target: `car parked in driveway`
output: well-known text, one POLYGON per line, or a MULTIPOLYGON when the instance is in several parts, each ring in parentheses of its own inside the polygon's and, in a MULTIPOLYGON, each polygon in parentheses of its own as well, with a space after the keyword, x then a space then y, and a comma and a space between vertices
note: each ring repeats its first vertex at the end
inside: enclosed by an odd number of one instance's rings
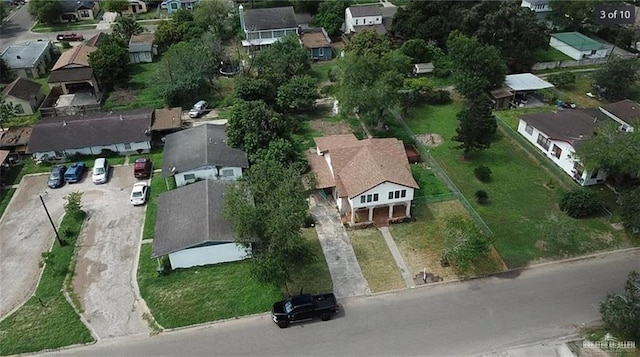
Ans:
POLYGON ((84 38, 82 34, 72 33, 65 33, 63 34, 58 34, 56 38, 57 38, 58 41, 82 41, 84 38))
POLYGON ((152 162, 147 158, 137 158, 134 164, 134 177, 140 179, 146 179, 150 177, 151 176, 152 166, 152 162))
POLYGON ((198 118, 200 117, 207 112, 208 104, 205 100, 201 100, 194 104, 194 105, 189 112, 189 117, 192 118, 198 118))
POLYGON ((81 180, 83 174, 86 169, 86 166, 84 162, 80 161, 75 163, 69 167, 64 175, 65 182, 68 183, 75 183, 81 180))
POLYGON ((130 201, 132 205, 136 206, 145 204, 147 199, 148 191, 148 184, 145 182, 139 182, 134 184, 130 196, 130 201))
POLYGON ((66 166, 64 165, 55 165, 52 169, 47 182, 48 187, 52 188, 56 188, 61 187, 64 183, 64 177, 66 170, 66 166))
POLYGON ((92 177, 92 182, 95 184, 99 184, 106 183, 108 178, 109 172, 109 164, 105 158, 97 158, 94 163, 92 177))

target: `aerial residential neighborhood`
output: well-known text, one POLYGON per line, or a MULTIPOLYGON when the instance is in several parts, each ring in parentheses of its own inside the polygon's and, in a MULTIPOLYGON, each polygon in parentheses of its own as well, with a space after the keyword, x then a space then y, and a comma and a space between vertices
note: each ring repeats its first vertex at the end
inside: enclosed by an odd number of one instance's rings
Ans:
POLYGON ((563 0, 453 1, 384 0, 250 1, 216 0, 105 0, 101 1, 33 0, 1 2, 0 16, 0 355, 47 354, 142 356, 172 355, 467 356, 634 356, 640 352, 640 52, 639 6, 632 2, 601 3, 563 0))

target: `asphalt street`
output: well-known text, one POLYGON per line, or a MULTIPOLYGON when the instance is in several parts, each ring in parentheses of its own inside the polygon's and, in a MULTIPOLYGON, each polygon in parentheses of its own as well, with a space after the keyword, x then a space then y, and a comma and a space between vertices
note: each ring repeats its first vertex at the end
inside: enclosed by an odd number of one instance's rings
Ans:
POLYGON ((93 345, 56 352, 57 355, 100 356, 202 356, 206 355, 273 356, 469 356, 504 350, 544 340, 551 340, 576 333, 578 327, 599 320, 599 304, 608 292, 621 291, 629 270, 640 270, 640 251, 635 250, 566 263, 544 265, 520 272, 513 272, 494 277, 458 283, 441 284, 376 296, 342 300, 342 314, 329 322, 311 322, 281 330, 277 328, 266 314, 182 330, 162 333, 156 336, 140 335, 105 340, 93 345))

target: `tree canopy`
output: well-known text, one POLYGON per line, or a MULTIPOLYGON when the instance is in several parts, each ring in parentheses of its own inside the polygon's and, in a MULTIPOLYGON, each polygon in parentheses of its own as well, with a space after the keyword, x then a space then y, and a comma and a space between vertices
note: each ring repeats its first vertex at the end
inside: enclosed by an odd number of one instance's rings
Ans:
POLYGON ((312 108, 319 96, 317 85, 317 81, 312 77, 308 75, 298 75, 293 77, 279 88, 277 94, 277 102, 278 106, 283 112, 298 113, 308 111, 312 108))
POLYGON ((485 93, 468 101, 457 115, 459 124, 456 130, 456 136, 452 139, 462 144, 457 148, 462 148, 466 157, 473 151, 481 150, 489 148, 492 141, 494 140, 497 128, 497 123, 495 118, 492 113, 492 103, 490 98, 485 93))
POLYGON ((112 35, 119 38, 126 43, 129 43, 131 36, 139 34, 144 31, 143 27, 134 19, 130 17, 119 16, 115 21, 115 23, 113 26, 113 30, 112 35))
POLYGON ((621 208, 619 213, 622 217, 625 228, 632 232, 640 233, 640 186, 630 189, 621 191, 618 196, 618 202, 621 208))
POLYGON ((277 89, 272 82, 266 79, 244 76, 237 79, 234 88, 234 96, 245 101, 263 100, 267 104, 271 106, 275 104, 277 92, 277 89))
POLYGON ((110 12, 115 12, 121 15, 122 13, 123 12, 128 10, 129 6, 130 5, 128 0, 104 0, 103 2, 104 10, 110 12))
POLYGON ((378 35, 375 30, 365 30, 354 35, 346 49, 351 53, 358 56, 363 56, 371 54, 379 57, 391 51, 391 43, 388 38, 378 35))
POLYGON ((320 27, 323 27, 331 37, 338 36, 340 33, 340 29, 344 20, 345 9, 350 6, 350 1, 334 0, 324 0, 319 3, 317 13, 313 19, 314 24, 320 27))
POLYGON ((420 63, 437 62, 443 58, 444 54, 442 50, 436 46, 428 43, 422 39, 412 39, 403 43, 401 47, 400 46, 400 51, 405 55, 412 58, 412 63, 420 63))
POLYGON ((640 340, 640 274, 636 271, 631 271, 628 276, 623 293, 612 294, 608 294, 604 301, 600 304, 600 310, 604 323, 623 338, 635 341, 640 340))
POLYGON ((231 39, 239 32, 239 19, 233 7, 228 1, 222 0, 208 0, 198 2, 193 11, 193 20, 197 26, 215 33, 223 42, 231 39))
POLYGON ((62 4, 59 0, 30 0, 29 3, 29 13, 38 21, 42 23, 51 24, 59 21, 60 18, 64 11, 62 4))
POLYGON ((624 59, 616 58, 612 58, 606 63, 593 73, 593 77, 595 89, 601 96, 611 101, 626 99, 634 88, 637 88, 637 82, 640 77, 639 73, 640 69, 640 61, 636 58, 624 59))
POLYGON ((130 60, 127 45, 120 39, 112 35, 106 35, 105 39, 100 42, 96 51, 90 53, 88 58, 89 64, 92 67, 97 78, 107 85, 113 85, 117 83, 124 82, 128 79, 130 71, 130 60))
POLYGON ((259 52, 255 59, 255 63, 258 67, 259 77, 272 81, 277 88, 294 76, 307 74, 310 69, 310 55, 301 47, 296 36, 290 36, 271 45, 267 48, 259 52))
POLYGON ((459 216, 451 216, 446 218, 446 226, 444 230, 444 236, 445 246, 442 253, 443 260, 450 264, 454 264, 459 274, 465 274, 471 266, 472 262, 488 252, 492 243, 492 237, 484 235, 472 220, 459 216))
POLYGON ((10 83, 14 78, 14 76, 4 59, 0 57, 0 83, 10 83))
POLYGON ((262 101, 238 101, 232 106, 227 127, 228 144, 232 147, 240 149, 244 151, 250 156, 256 153, 260 149, 268 148, 270 142, 279 138, 288 138, 290 133, 291 128, 286 118, 271 109, 262 101))

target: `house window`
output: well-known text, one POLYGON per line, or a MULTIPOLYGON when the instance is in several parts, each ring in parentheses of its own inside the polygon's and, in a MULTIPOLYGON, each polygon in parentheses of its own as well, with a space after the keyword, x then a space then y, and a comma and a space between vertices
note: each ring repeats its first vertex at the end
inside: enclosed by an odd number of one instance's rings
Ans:
POLYGON ((394 198, 396 199, 400 198, 400 191, 395 191, 394 194, 394 198))
POLYGON ((285 33, 285 31, 283 30, 277 30, 273 32, 275 38, 277 38, 284 37, 285 33))
POLYGON ((574 165, 573 169, 578 176, 582 176, 582 175, 584 171, 584 167, 578 162, 574 162, 574 165))
POLYGON ((131 145, 130 143, 126 143, 124 144, 125 150, 131 150, 131 145))
POLYGON ((530 135, 534 134, 533 133, 533 127, 531 125, 527 124, 525 128, 525 132, 530 135))
POLYGON ((265 39, 272 38, 273 36, 272 37, 272 32, 268 31, 269 32, 260 32, 260 38, 265 39))
POLYGON ((318 52, 320 57, 324 57, 324 49, 325 48, 321 47, 319 48, 319 52, 318 52))
POLYGON ((394 193, 392 190, 390 193, 389 191, 388 199, 393 199, 394 197, 394 193))
POLYGON ((592 50, 590 54, 591 55, 595 55, 597 51, 596 50, 592 50))
POLYGON ((195 174, 185 174, 183 177, 185 181, 191 180, 195 180, 196 179, 195 174))
POLYGON ((595 179, 598 175, 599 171, 598 169, 594 169, 594 170, 590 177, 591 179, 595 179))
POLYGON ((367 196, 367 203, 371 202, 372 200, 372 196, 373 195, 369 194, 367 196))
POLYGON ((545 137, 541 134, 538 135, 537 143, 541 146, 547 151, 548 151, 551 143, 550 139, 545 137))
POLYGON ((406 196, 406 190, 401 190, 401 198, 405 198, 406 196))
POLYGON ((170 3, 170 8, 173 10, 178 10, 178 4, 176 3, 170 3))
POLYGON ((379 195, 380 194, 376 193, 374 194, 373 195, 373 201, 376 202, 379 200, 379 195))
POLYGON ((89 10, 79 10, 78 12, 81 18, 89 18, 90 16, 89 10))
POLYGON ((235 176, 234 175, 233 169, 223 169, 221 172, 221 176, 226 178, 231 177, 235 176))
POLYGON ((356 19, 355 20, 355 25, 356 25, 360 24, 357 22, 360 20, 356 19))
POLYGON ((361 203, 366 203, 366 197, 367 196, 363 195, 361 197, 361 203))
POLYGON ((250 32, 252 33, 248 33, 247 36, 248 40, 252 40, 259 39, 259 33, 255 32, 250 32))
POLYGON ((556 145, 554 143, 552 150, 552 155, 559 159, 561 155, 562 151, 562 149, 556 145))
POLYGON ((14 112, 17 114, 24 114, 24 110, 22 104, 14 104, 14 112))
POLYGON ((295 35, 297 34, 297 30, 286 30, 285 33, 285 35, 295 35))

